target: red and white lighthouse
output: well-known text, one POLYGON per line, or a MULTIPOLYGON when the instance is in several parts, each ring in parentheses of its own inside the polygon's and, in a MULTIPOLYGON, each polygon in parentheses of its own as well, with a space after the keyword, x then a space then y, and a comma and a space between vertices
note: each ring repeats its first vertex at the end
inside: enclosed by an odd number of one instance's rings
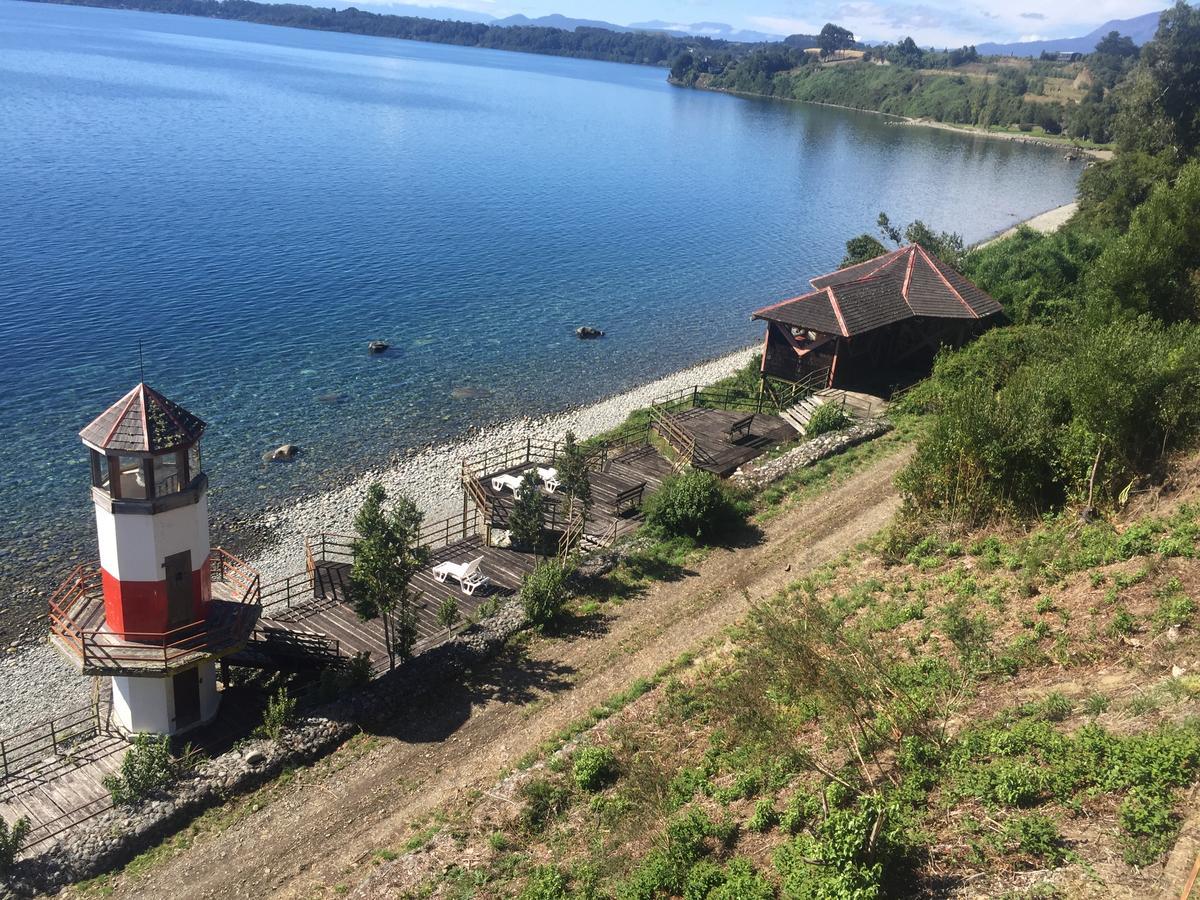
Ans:
POLYGON ((219 704, 215 660, 243 647, 258 617, 258 576, 222 551, 210 547, 206 481, 199 445, 206 423, 141 382, 79 433, 90 452, 92 491, 99 546, 99 568, 83 565, 51 601, 52 637, 85 673, 110 675, 113 686, 113 710, 118 723, 128 731, 174 734, 213 719, 219 704))

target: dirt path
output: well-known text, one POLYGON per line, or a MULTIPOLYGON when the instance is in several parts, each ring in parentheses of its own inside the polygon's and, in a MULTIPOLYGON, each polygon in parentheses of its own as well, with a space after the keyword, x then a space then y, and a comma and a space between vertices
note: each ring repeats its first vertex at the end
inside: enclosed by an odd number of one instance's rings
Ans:
POLYGON ((300 774, 259 811, 244 817, 221 833, 202 836, 142 877, 124 876, 115 883, 115 896, 155 898, 309 897, 332 896, 365 876, 372 852, 380 848, 399 849, 411 834, 411 824, 447 800, 492 785, 500 770, 639 677, 646 677, 742 617, 753 601, 773 594, 808 569, 838 556, 885 525, 899 505, 892 479, 909 456, 903 451, 877 462, 826 493, 776 516, 764 529, 763 541, 747 549, 713 551, 696 569, 675 581, 655 583, 644 595, 628 601, 616 614, 566 637, 534 640, 523 654, 509 654, 465 684, 417 706, 391 733, 379 734, 368 752, 341 751, 331 765, 300 774))

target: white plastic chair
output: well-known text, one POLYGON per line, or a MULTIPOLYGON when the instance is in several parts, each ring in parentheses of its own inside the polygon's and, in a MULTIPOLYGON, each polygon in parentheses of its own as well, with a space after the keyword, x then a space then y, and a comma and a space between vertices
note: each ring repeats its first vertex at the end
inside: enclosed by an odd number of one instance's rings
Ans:
POLYGON ((452 577, 459 582, 461 591, 468 596, 473 594, 477 588, 489 583, 490 579, 479 571, 483 560, 483 555, 467 563, 457 563, 449 561, 438 564, 432 570, 435 579, 440 583, 445 583, 448 577, 452 577))
POLYGON ((553 467, 537 467, 537 474, 546 488, 550 493, 554 493, 560 485, 558 477, 558 470, 553 467))
POLYGON ((506 488, 516 495, 518 492, 522 483, 522 479, 516 475, 508 474, 502 474, 491 478, 492 489, 497 492, 501 492, 506 488))

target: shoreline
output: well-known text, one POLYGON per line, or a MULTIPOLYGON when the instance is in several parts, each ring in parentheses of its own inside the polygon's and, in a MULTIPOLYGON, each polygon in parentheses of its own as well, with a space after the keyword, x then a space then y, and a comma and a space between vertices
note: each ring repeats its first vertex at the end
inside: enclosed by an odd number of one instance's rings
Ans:
POLYGON ((982 249, 992 244, 1013 236, 1023 227, 1028 227, 1042 234, 1050 234, 1058 230, 1065 225, 1078 209, 1078 200, 1059 206, 1028 218, 974 245, 968 249, 975 250, 982 249))
POLYGON ((869 108, 750 92, 710 86, 699 82, 689 85, 668 76, 667 82, 674 87, 693 89, 743 98, 793 103, 865 113, 878 116, 886 120, 885 124, 900 126, 925 127, 983 138, 990 138, 1059 150, 1076 151, 1099 160, 1108 160, 1113 158, 1115 151, 1111 149, 1086 147, 1066 138, 1056 138, 1052 136, 1038 136, 1022 133, 999 132, 972 125, 941 122, 925 118, 916 118, 869 108))
POLYGON ((463 457, 529 439, 559 439, 570 429, 582 440, 621 425, 631 412, 648 406, 654 398, 686 386, 710 384, 733 374, 747 364, 760 350, 754 345, 691 366, 614 395, 537 418, 524 417, 475 428, 454 439, 420 449, 399 449, 404 457, 369 469, 347 482, 299 499, 285 506, 243 522, 231 523, 230 538, 244 538, 251 547, 245 555, 246 562, 261 573, 264 584, 304 570, 304 537, 321 532, 349 532, 353 518, 373 481, 382 483, 390 497, 402 492, 415 502, 429 522, 447 518, 462 510, 462 490, 459 480, 460 462, 463 457))

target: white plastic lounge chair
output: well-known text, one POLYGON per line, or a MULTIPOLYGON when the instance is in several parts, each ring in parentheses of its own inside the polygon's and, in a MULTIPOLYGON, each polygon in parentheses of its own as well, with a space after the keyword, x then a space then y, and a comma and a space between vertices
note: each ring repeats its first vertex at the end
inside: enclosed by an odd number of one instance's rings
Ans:
POLYGON ((516 495, 522 483, 522 478, 518 476, 510 474, 501 474, 492 478, 491 482, 493 490, 497 492, 501 492, 506 488, 516 495))
POLYGON ((560 485, 558 477, 558 470, 553 467, 538 467, 536 471, 538 476, 542 481, 544 485, 549 492, 554 493, 560 485))
POLYGON ((439 583, 445 583, 448 577, 452 577, 459 582, 462 593, 472 595, 477 588, 487 584, 490 579, 479 572, 483 560, 481 556, 467 563, 456 563, 448 561, 439 564, 431 569, 435 578, 439 583))

